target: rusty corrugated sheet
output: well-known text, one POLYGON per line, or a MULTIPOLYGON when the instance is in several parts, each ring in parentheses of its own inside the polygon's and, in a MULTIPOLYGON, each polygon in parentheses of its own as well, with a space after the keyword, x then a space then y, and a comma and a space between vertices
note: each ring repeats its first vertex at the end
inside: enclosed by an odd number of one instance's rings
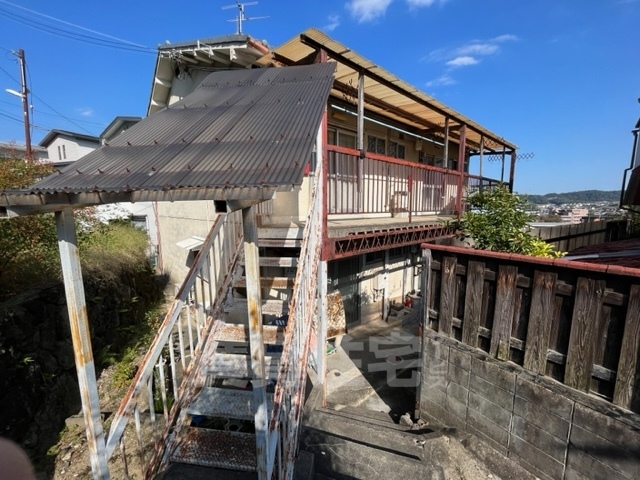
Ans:
POLYGON ((310 161, 313 146, 333 81, 334 63, 294 67, 235 70, 212 73, 194 92, 175 104, 141 121, 116 138, 113 142, 92 152, 63 170, 20 192, 4 192, 15 204, 23 203, 21 199, 29 194, 153 191, 168 191, 182 189, 227 189, 233 188, 256 189, 256 197, 264 187, 287 188, 301 184, 306 163, 310 161))

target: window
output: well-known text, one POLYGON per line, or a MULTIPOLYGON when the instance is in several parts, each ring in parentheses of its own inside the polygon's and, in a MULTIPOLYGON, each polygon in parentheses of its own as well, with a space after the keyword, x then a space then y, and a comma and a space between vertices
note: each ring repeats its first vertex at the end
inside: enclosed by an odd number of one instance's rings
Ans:
POLYGON ((133 215, 131 218, 131 222, 134 227, 146 231, 148 230, 147 225, 147 216, 143 215, 141 216, 133 215))
POLYGON ((389 148, 389 156, 393 158, 404 159, 405 159, 405 146, 402 144, 394 141, 390 141, 389 148))
POLYGON ((66 160, 67 156, 66 158, 66 150, 65 145, 62 145, 62 155, 64 160, 66 160))
POLYGON ((331 145, 335 145, 347 148, 356 149, 356 136, 354 133, 342 130, 328 130, 328 143, 331 145))
POLYGON ((61 150, 61 146, 59 146, 57 147, 58 155, 58 160, 62 160, 61 150))
POLYGON ((382 138, 371 135, 368 135, 367 147, 367 151, 378 154, 385 155, 386 153, 386 140, 382 138))

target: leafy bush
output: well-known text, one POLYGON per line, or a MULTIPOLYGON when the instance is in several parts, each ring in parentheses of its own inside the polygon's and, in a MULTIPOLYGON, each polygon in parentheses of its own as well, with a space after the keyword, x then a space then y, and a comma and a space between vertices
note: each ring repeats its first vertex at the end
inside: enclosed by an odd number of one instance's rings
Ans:
POLYGON ((454 226, 459 230, 461 237, 466 238, 470 237, 474 240, 476 249, 480 249, 545 257, 557 257, 562 255, 554 251, 552 246, 540 239, 530 235, 528 223, 532 220, 532 216, 523 209, 527 202, 510 192, 506 185, 502 184, 475 194, 468 198, 470 210, 465 213, 460 221, 454 222, 454 226))

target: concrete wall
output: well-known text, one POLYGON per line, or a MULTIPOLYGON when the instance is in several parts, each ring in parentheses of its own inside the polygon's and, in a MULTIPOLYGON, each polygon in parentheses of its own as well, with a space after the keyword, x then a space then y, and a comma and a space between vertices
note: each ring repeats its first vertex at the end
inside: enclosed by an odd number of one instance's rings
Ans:
POLYGON ((187 262, 189 255, 189 251, 175 244, 192 236, 205 238, 217 215, 212 201, 192 201, 190 202, 158 202, 158 212, 159 238, 161 246, 162 271, 169 275, 169 282, 179 287, 187 274, 189 269, 187 262))
POLYGON ((631 480, 640 478, 640 415, 621 409, 595 397, 576 391, 546 377, 534 375, 514 364, 494 360, 484 353, 426 329, 423 340, 423 379, 420 389, 420 414, 423 418, 470 432, 542 479, 585 480, 631 480))

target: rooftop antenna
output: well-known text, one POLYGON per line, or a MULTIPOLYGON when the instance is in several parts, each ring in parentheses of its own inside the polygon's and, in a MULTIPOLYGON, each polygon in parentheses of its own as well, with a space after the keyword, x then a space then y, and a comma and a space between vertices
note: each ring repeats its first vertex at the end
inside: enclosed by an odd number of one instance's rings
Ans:
POLYGON ((242 34, 242 22, 244 21, 262 19, 269 18, 268 16, 252 17, 247 17, 245 14, 245 6, 254 5, 258 4, 258 2, 251 2, 241 3, 237 0, 235 0, 235 5, 229 5, 221 7, 223 10, 233 8, 238 8, 238 14, 236 18, 232 20, 226 20, 229 22, 237 22, 237 34, 242 34))

